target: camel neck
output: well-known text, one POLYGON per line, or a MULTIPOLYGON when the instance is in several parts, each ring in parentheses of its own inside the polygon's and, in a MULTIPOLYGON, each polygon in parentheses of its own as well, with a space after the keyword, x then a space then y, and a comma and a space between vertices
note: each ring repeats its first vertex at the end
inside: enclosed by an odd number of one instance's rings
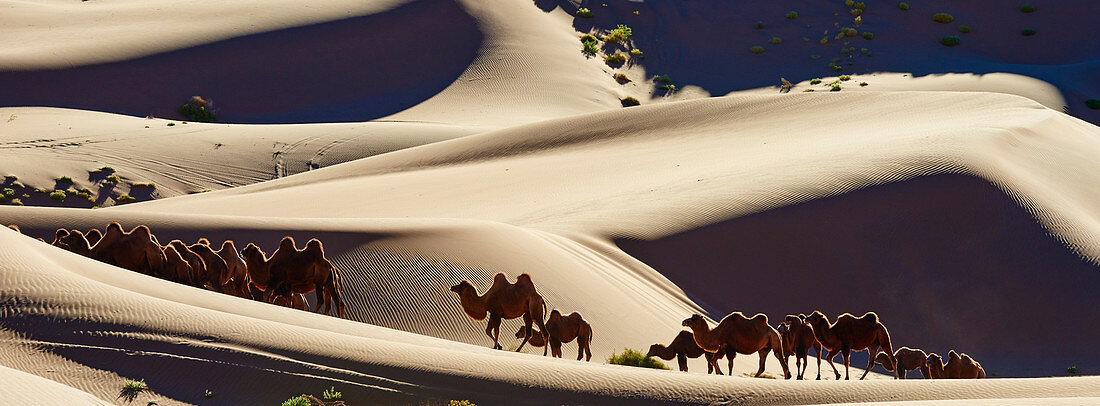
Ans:
POLYGON ((478 295, 476 291, 472 291, 461 295, 460 300, 462 307, 467 315, 477 320, 482 320, 486 317, 488 312, 485 297, 486 296, 478 295))
POLYGON ((695 326, 691 327, 692 330, 697 343, 701 348, 708 352, 716 352, 719 348, 714 332, 715 330, 711 329, 707 326, 695 326))

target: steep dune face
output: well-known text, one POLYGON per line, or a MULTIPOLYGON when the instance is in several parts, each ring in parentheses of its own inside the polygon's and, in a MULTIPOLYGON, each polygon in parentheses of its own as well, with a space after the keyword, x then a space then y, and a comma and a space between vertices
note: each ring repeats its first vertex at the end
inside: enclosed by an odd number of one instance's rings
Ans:
MULTIPOLYGON (((618 245, 628 253, 660 271, 700 303, 720 314, 734 310, 759 311, 772 315, 807 313, 817 308, 832 316, 845 312, 876 311, 888 327, 895 347, 907 346, 944 354, 949 348, 967 352, 980 361, 987 372, 1007 376, 1043 376, 1058 373, 1068 365, 1099 365, 1100 360, 1087 354, 1100 336, 1086 321, 1100 316, 1090 291, 1100 280, 1100 267, 1076 255, 1003 192, 983 179, 960 175, 937 175, 866 188, 841 195, 761 212, 651 241, 621 240, 618 245)), ((855 365, 865 365, 867 358, 860 356, 855 365)))

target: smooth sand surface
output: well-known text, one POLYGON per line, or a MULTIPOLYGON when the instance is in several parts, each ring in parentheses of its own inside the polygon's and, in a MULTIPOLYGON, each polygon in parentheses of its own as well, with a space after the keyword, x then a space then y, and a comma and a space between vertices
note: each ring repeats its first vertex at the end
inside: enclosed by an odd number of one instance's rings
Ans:
MULTIPOLYGON (((875 31, 873 55, 844 66, 860 71, 837 93, 808 79, 837 80, 817 65, 819 27, 832 24, 833 5, 744 4, 735 8, 722 1, 611 3, 590 20, 572 18, 575 1, 222 2, 201 8, 163 1, 93 0, 85 3, 0 1, 0 146, 0 173, 48 190, 63 175, 94 191, 107 207, 133 183, 156 182, 155 200, 98 209, 0 206, 0 224, 18 224, 29 237, 51 237, 55 229, 148 224, 160 240, 255 242, 270 254, 281 237, 320 238, 341 275, 349 321, 231 297, 119 270, 0 228, 0 381, 0 397, 30 404, 126 404, 117 398, 123 379, 145 379, 151 389, 136 400, 164 405, 277 404, 292 396, 337 387, 352 404, 411 404, 469 398, 479 405, 536 404, 968 404, 1090 404, 1100 397, 1100 377, 1060 377, 1071 364, 1087 375, 1098 370, 1095 287, 1100 283, 1100 128, 1080 104, 1094 84, 1083 73, 1100 47, 1065 32, 1074 7, 1041 4, 1035 28, 1068 38, 1065 47, 1043 48, 994 38, 1016 29, 1016 6, 989 11, 1014 23, 992 30, 974 6, 915 0, 908 15, 887 4, 871 4, 864 29, 875 31), (893 345, 969 353, 997 380, 891 380, 880 367, 863 382, 835 382, 826 362, 821 383, 744 378, 757 367, 757 355, 738 356, 733 377, 706 376, 702 359, 690 360, 690 374, 603 364, 611 353, 670 341, 693 312, 717 321, 730 312, 767 313, 773 326, 789 313, 876 311, 891 332, 893 345), (491 349, 482 323, 465 316, 449 287, 466 278, 483 292, 496 272, 529 273, 550 308, 579 312, 593 325, 592 363, 575 362, 576 343, 564 344, 565 360, 491 349), (580 52, 579 34, 628 22, 645 57, 616 69, 580 52), (182 123, 172 110, 195 93, 214 99, 226 124, 182 123), (962 22, 976 29, 964 46, 942 51, 934 40, 962 22), (92 170, 114 167, 124 184, 105 189, 92 170), (666 93, 646 78, 668 73, 681 90, 666 93), (929 14, 948 7, 960 22, 936 27, 929 14), (746 49, 775 35, 785 42, 755 56, 746 49), (798 85, 787 95, 770 86, 781 76, 798 85), (636 96, 644 105, 622 110, 617 98, 636 96), (699 32, 712 32, 731 41, 699 41, 699 32), (799 8, 800 20, 784 20, 788 7, 799 8), (619 85, 614 72, 626 72, 634 81, 619 85), (815 65, 787 64, 797 54, 815 65)), ((520 322, 512 319, 501 327, 501 344, 508 349, 520 322)), ((766 374, 783 377, 777 360, 768 357, 766 374)), ((867 358, 855 355, 851 374, 860 375, 867 358)))

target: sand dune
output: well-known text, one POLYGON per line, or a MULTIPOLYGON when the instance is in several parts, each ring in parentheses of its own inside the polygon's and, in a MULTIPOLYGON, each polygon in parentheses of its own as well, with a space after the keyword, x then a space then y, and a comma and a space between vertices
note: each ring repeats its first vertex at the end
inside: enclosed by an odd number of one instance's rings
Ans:
MULTIPOLYGON (((874 36, 832 38, 851 18, 842 3, 623 2, 442 0, 404 1, 242 2, 195 5, 162 1, 0 2, 0 173, 33 188, 51 189, 61 176, 73 176, 72 190, 95 187, 96 205, 110 205, 134 183, 156 183, 137 203, 97 209, 0 206, 0 224, 18 224, 31 237, 48 237, 59 227, 86 229, 114 222, 149 225, 160 239, 255 242, 270 253, 281 236, 320 238, 341 275, 349 320, 268 305, 151 278, 82 257, 0 228, 0 379, 3 398, 33 404, 115 404, 122 379, 145 379, 151 390, 138 398, 160 404, 276 404, 294 395, 337 387, 352 404, 411 404, 469 398, 479 404, 782 404, 893 403, 1082 404, 1100 399, 1097 377, 1060 377, 1071 364, 1087 375, 1098 370, 1095 294, 1100 258, 1100 170, 1100 118, 1082 106, 1099 84, 1091 73, 1100 43, 1076 32, 1088 2, 1040 4, 1038 13, 1021 13, 1016 5, 977 5, 915 0, 906 12, 891 4, 870 4, 859 30, 874 36), (766 313, 774 326, 785 313, 876 311, 890 330, 894 345, 970 353, 998 380, 897 380, 875 373, 865 382, 834 382, 827 363, 824 383, 743 378, 757 366, 756 355, 738 356, 733 377, 706 376, 702 359, 691 360, 689 374, 603 364, 610 353, 670 340, 693 312, 718 320, 728 312, 766 313), (464 315, 450 286, 465 278, 484 291, 495 272, 529 273, 551 308, 580 312, 594 326, 593 363, 572 361, 576 344, 564 345, 565 360, 490 349, 483 324, 464 315), (577 36, 617 25, 633 26, 633 42, 585 56, 577 36), (223 124, 182 123, 173 109, 196 93, 214 100, 223 124), (856 72, 839 93, 808 80, 856 72), (644 54, 616 68, 603 55, 636 47, 644 54), (123 184, 107 188, 95 169, 112 166, 123 184), (949 49, 936 42, 942 35, 961 35, 963 44, 949 49), (785 95, 773 87, 782 76, 798 85, 785 95), (668 74, 677 90, 658 89, 657 74, 668 74), (955 14, 952 25, 929 21, 939 11, 955 14), (593 19, 572 18, 581 5, 594 9, 593 19), (641 107, 619 108, 626 95, 641 99, 641 107), (1020 36, 1025 25, 1041 34, 1020 36)), ((504 348, 517 344, 514 319, 500 328, 504 348)), ((780 365, 769 356, 766 373, 781 377, 780 365)), ((852 374, 867 362, 857 354, 852 374)))

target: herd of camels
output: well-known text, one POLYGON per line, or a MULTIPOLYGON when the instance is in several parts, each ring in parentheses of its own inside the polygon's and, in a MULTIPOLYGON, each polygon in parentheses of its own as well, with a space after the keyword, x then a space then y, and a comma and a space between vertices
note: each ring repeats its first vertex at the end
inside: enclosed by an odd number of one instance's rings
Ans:
MULTIPOLYGON (((666 360, 677 359, 681 371, 687 372, 687 359, 705 356, 709 373, 723 374, 717 362, 724 356, 728 359, 728 370, 732 374, 736 354, 759 354, 759 368, 755 375, 760 376, 764 371, 768 353, 775 353, 787 380, 792 377, 788 365, 790 356, 795 355, 797 379, 802 380, 808 365, 807 356, 811 347, 815 350, 818 360, 817 380, 821 379, 822 348, 828 351, 824 358, 834 370, 836 380, 841 376, 833 361, 837 354, 842 355, 845 369, 845 380, 849 379, 850 352, 866 350, 870 357, 868 365, 860 379, 864 379, 876 362, 895 375, 895 379, 905 379, 907 372, 918 368, 926 379, 985 378, 982 366, 966 354, 959 354, 951 349, 946 365, 936 353, 926 355, 922 350, 903 347, 894 352, 888 331, 874 312, 858 317, 845 313, 832 322, 819 310, 807 315, 789 315, 774 329, 763 313, 747 319, 740 311, 729 314, 712 329, 702 315, 696 313, 681 323, 691 331, 682 330, 669 345, 653 344, 646 355, 666 360)), ((544 323, 545 301, 537 292, 530 276, 525 273, 518 276, 515 283, 509 282, 505 274, 497 273, 490 288, 483 295, 468 281, 464 280, 449 289, 458 295, 461 307, 468 316, 478 321, 489 319, 485 332, 493 342, 493 349, 501 349, 499 342, 499 328, 502 320, 523 318, 524 325, 515 335, 523 340, 516 351, 520 351, 529 342, 535 346, 549 347, 555 357, 561 357, 561 344, 578 340, 578 360, 591 358, 592 327, 577 312, 564 316, 555 308, 544 323)))
MULTIPOLYGON (((240 253, 232 240, 225 240, 217 251, 213 249, 209 240, 201 238, 194 244, 188 245, 179 240, 174 240, 162 246, 146 225, 138 225, 127 233, 118 222, 112 222, 101 232, 94 228, 85 233, 79 230, 58 229, 52 242, 47 243, 83 256, 133 271, 175 282, 226 294, 308 311, 305 293, 316 292, 317 302, 313 311, 326 314, 333 308, 338 317, 345 318, 345 306, 340 296, 340 278, 337 270, 325 256, 321 241, 310 239, 302 250, 297 249, 294 239, 286 235, 271 256, 266 256, 262 249, 250 242, 240 253)), ((10 225, 11 230, 20 231, 18 226, 10 225)))

